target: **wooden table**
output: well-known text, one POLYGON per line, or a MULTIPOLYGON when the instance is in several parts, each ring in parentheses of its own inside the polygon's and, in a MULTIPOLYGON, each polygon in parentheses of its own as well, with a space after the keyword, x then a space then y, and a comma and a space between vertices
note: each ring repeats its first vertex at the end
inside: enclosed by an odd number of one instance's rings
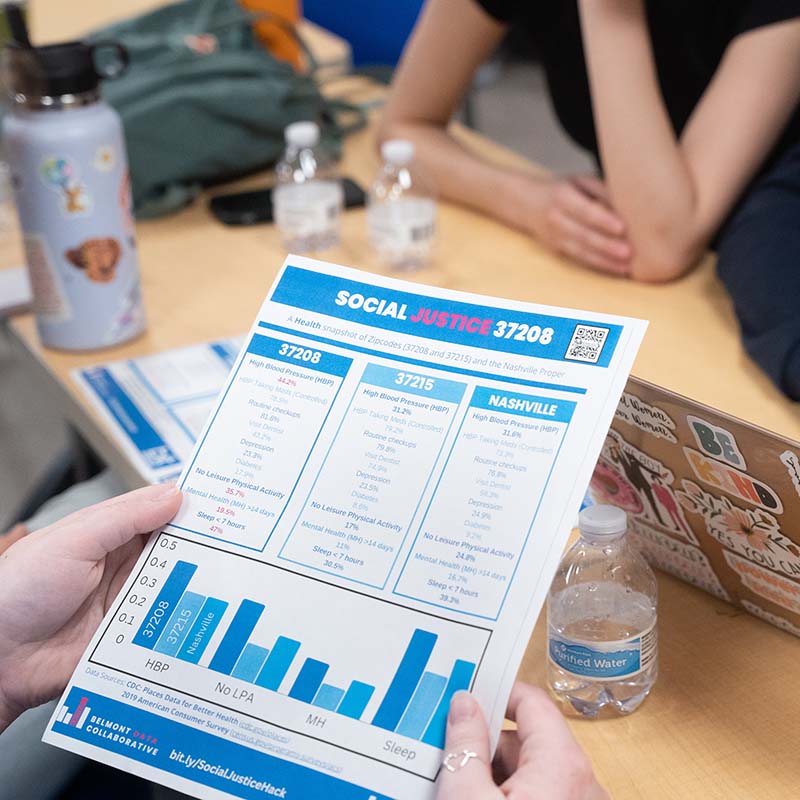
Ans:
MULTIPOLYGON (((599 722, 573 721, 573 731, 592 758, 599 777, 616 800, 751 800, 787 800, 800 795, 799 739, 800 693, 793 688, 793 678, 800 674, 800 641, 666 575, 660 575, 661 676, 654 692, 640 710, 628 718, 599 722)), ((411 277, 422 282, 504 297, 642 317, 652 322, 633 371, 639 376, 796 439, 800 439, 799 408, 785 400, 747 359, 741 348, 730 303, 716 279, 710 257, 691 276, 665 287, 642 285, 595 274, 548 254, 531 239, 459 207, 442 205, 436 263, 411 277)), ((132 486, 142 481, 108 438, 99 420, 78 393, 69 370, 109 360, 134 357, 245 332, 284 258, 275 227, 225 228, 211 220, 202 201, 176 216, 138 225, 139 250, 149 327, 146 334, 130 344, 100 353, 70 354, 40 348, 31 316, 18 318, 11 326, 20 343, 46 372, 71 421, 132 486)), ((342 246, 323 254, 328 260, 381 272, 366 242, 364 211, 345 214, 342 246)), ((364 130, 347 140, 341 171, 366 186, 377 166, 372 130, 364 130)), ((529 681, 544 684, 544 628, 538 624, 520 673, 529 681)), ((490 158, 534 170, 509 152, 462 130, 460 134, 490 158)), ((81 0, 83 22, 108 16, 108 4, 99 0, 81 0)), ((44 34, 64 30, 34 9, 34 28, 44 34)), ((76 3, 69 3, 58 13, 74 20, 76 3)), ((124 5, 144 4, 142 0, 125 0, 124 5)))

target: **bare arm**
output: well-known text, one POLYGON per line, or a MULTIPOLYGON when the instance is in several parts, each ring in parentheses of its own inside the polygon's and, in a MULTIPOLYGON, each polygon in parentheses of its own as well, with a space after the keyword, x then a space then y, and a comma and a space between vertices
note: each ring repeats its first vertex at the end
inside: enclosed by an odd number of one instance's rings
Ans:
POLYGON ((447 124, 469 86, 476 70, 498 44, 505 29, 470 0, 432 0, 426 4, 397 71, 385 109, 379 135, 382 140, 395 137, 411 138, 416 144, 417 156, 434 179, 441 194, 485 213, 504 215, 496 206, 498 192, 506 190, 512 174, 487 163, 447 134, 447 124))
POLYGON ((643 0, 580 0, 581 19, 599 143, 612 203, 626 221, 634 252, 630 276, 643 281, 667 281, 686 272, 703 252, 713 234, 777 140, 800 96, 800 20, 775 24, 740 35, 729 46, 715 76, 692 115, 679 140, 675 137, 658 84, 643 0))
POLYGON ((380 140, 399 137, 414 141, 418 159, 433 178, 442 197, 470 207, 534 235, 550 248, 609 272, 627 273, 630 247, 625 239, 623 221, 609 209, 604 187, 597 180, 562 180, 549 176, 538 178, 489 163, 448 135, 447 126, 479 66, 496 47, 506 29, 471 0, 428 0, 404 53, 394 79, 379 133, 380 140))

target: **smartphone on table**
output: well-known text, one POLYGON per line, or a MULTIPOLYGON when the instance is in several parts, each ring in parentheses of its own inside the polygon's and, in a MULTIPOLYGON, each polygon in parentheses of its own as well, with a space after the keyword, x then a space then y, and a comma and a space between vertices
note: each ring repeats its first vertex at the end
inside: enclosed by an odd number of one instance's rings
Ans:
MULTIPOLYGON (((214 217, 226 225, 241 226, 273 222, 272 188, 215 196, 211 198, 209 205, 210 210, 214 217)), ((366 195, 364 191, 356 182, 349 178, 342 178, 342 184, 344 195, 344 205, 346 209, 364 206, 366 199, 366 195)))

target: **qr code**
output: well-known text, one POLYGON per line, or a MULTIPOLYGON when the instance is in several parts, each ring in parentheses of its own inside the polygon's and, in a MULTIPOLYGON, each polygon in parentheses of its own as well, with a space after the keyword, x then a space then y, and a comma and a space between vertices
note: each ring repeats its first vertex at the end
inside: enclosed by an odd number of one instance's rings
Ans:
POLYGON ((596 363, 599 359, 609 332, 609 328, 595 327, 584 325, 577 325, 566 352, 565 359, 590 363, 596 363))

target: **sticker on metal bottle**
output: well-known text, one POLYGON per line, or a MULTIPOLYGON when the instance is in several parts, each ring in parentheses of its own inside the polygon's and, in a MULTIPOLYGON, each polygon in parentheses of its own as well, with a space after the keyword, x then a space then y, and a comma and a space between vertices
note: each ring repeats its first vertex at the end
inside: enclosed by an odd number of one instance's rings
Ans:
POLYGON ((592 642, 566 638, 557 634, 551 629, 548 641, 549 658, 557 666, 566 672, 580 677, 598 680, 613 680, 630 677, 648 669, 654 661, 657 653, 657 640, 656 621, 648 629, 635 637, 629 639, 610 642, 592 642))

